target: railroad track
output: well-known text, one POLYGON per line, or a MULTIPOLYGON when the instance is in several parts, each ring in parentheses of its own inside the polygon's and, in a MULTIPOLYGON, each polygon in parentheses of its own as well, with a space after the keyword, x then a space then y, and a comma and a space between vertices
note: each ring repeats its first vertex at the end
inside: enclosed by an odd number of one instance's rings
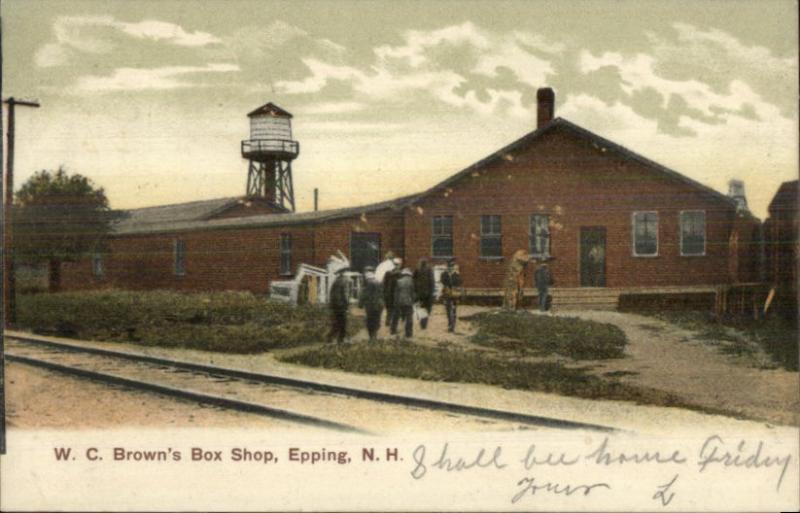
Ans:
POLYGON ((508 411, 328 384, 262 373, 61 342, 34 336, 7 334, 5 357, 10 361, 134 389, 139 389, 224 408, 264 415, 286 421, 339 431, 369 433, 368 429, 354 425, 352 420, 364 416, 387 415, 399 422, 398 415, 407 415, 411 424, 420 412, 466 417, 500 425, 533 426, 549 428, 615 431, 609 427, 508 411))

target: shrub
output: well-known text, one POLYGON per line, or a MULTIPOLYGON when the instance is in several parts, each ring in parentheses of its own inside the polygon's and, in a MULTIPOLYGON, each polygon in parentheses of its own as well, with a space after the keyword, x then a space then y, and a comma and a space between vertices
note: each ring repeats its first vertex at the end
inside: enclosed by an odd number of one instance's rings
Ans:
POLYGON ((472 340, 479 344, 504 350, 511 350, 542 355, 557 354, 578 360, 587 359, 595 360, 624 357, 624 348, 627 342, 624 332, 614 325, 568 317, 558 317, 538 315, 523 311, 514 312, 498 310, 476 314, 469 319, 477 324, 478 332, 472 340))
POLYGON ((37 332, 95 340, 131 342, 152 346, 181 347, 224 352, 249 353, 324 341, 328 326, 328 310, 323 306, 296 306, 260 298, 250 293, 234 292, 187 294, 164 291, 138 292, 114 290, 21 295, 18 300, 18 325, 37 332))

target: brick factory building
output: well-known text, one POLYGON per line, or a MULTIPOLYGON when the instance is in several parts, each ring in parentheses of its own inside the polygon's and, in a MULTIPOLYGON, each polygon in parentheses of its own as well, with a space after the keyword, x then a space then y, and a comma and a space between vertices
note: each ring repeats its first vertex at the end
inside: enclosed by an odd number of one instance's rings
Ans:
MULTIPOLYGON (((293 213, 290 163, 300 149, 282 131, 281 163, 273 161, 277 146, 243 142, 243 155, 251 159, 248 196, 131 210, 128 217, 117 224, 106 254, 63 266, 62 283, 65 289, 100 288, 202 290, 245 290, 266 294, 270 281, 288 279, 300 263, 321 265, 338 249, 349 257, 356 271, 376 262, 390 249, 412 266, 422 257, 442 264, 451 257, 457 258, 467 290, 474 295, 491 295, 500 290, 510 256, 521 248, 539 257, 550 256, 556 291, 593 290, 618 294, 625 291, 672 291, 713 290, 714 286, 759 281, 759 221, 748 212, 741 196, 722 194, 561 118, 553 118, 554 96, 551 88, 538 91, 537 129, 426 191, 391 201, 344 209, 293 213), (253 157, 255 148, 267 149, 271 159, 253 157)), ((250 114, 286 124, 291 115, 269 103, 250 114)), ((257 119, 251 132, 276 133, 257 119)))

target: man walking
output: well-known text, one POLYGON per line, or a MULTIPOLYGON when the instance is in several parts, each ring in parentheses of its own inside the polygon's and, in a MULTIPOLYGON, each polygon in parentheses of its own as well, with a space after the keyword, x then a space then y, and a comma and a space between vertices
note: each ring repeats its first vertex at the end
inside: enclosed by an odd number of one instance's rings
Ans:
POLYGON ((407 268, 402 270, 395 287, 394 302, 395 313, 391 323, 391 330, 392 334, 397 334, 398 320, 403 319, 405 326, 404 334, 407 339, 413 336, 413 309, 415 300, 414 285, 411 270, 407 268))
POLYGON ((375 342, 380 325, 381 314, 384 305, 382 285, 376 278, 373 268, 368 266, 364 270, 365 281, 359 299, 359 306, 364 308, 366 316, 366 326, 370 342, 375 342))
POLYGON ((387 313, 386 316, 386 325, 390 326, 393 319, 396 314, 394 299, 395 295, 395 289, 397 281, 400 276, 400 266, 402 262, 401 258, 395 257, 393 260, 394 267, 390 270, 386 272, 383 278, 383 287, 384 301, 387 313))
POLYGON ((454 332, 457 318, 457 313, 456 311, 458 299, 460 298, 460 288, 462 283, 459 271, 455 259, 449 260, 447 270, 443 272, 440 278, 442 286, 442 298, 446 310, 448 321, 448 332, 454 332))
POLYGON ((435 284, 433 270, 429 265, 427 259, 419 259, 419 264, 413 275, 414 288, 416 297, 419 304, 419 308, 418 312, 421 329, 426 330, 432 308, 434 296, 435 284))
POLYGON ((539 310, 545 313, 548 309, 548 301, 549 287, 552 283, 552 276, 546 259, 541 261, 539 266, 535 273, 534 279, 537 290, 539 303, 539 310))
POLYGON ((342 267, 336 271, 337 276, 332 285, 330 291, 329 304, 331 311, 331 329, 328 336, 328 342, 331 343, 335 337, 340 345, 345 339, 347 328, 347 316, 349 305, 349 285, 348 280, 344 273, 350 268, 342 267))

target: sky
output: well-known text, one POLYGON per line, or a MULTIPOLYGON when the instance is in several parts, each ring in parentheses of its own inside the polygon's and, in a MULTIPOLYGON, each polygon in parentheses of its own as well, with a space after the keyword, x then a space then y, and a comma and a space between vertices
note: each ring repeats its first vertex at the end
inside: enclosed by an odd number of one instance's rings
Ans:
POLYGON ((247 162, 240 157, 240 140, 248 138, 248 112, 270 100, 293 114, 293 134, 300 143, 300 155, 293 165, 297 210, 312 209, 314 187, 320 189, 320 209, 370 203, 424 190, 536 128, 536 89, 547 85, 556 91, 556 114, 724 193, 731 178, 743 179, 751 211, 763 219, 771 198, 781 182, 798 178, 798 5, 792 1, 474 1, 161 1, 76 1, 2 0, 3 96, 39 99, 41 109, 18 107, 15 182, 19 185, 37 170, 64 167, 87 176, 105 189, 113 208, 131 208, 245 194, 247 162))

